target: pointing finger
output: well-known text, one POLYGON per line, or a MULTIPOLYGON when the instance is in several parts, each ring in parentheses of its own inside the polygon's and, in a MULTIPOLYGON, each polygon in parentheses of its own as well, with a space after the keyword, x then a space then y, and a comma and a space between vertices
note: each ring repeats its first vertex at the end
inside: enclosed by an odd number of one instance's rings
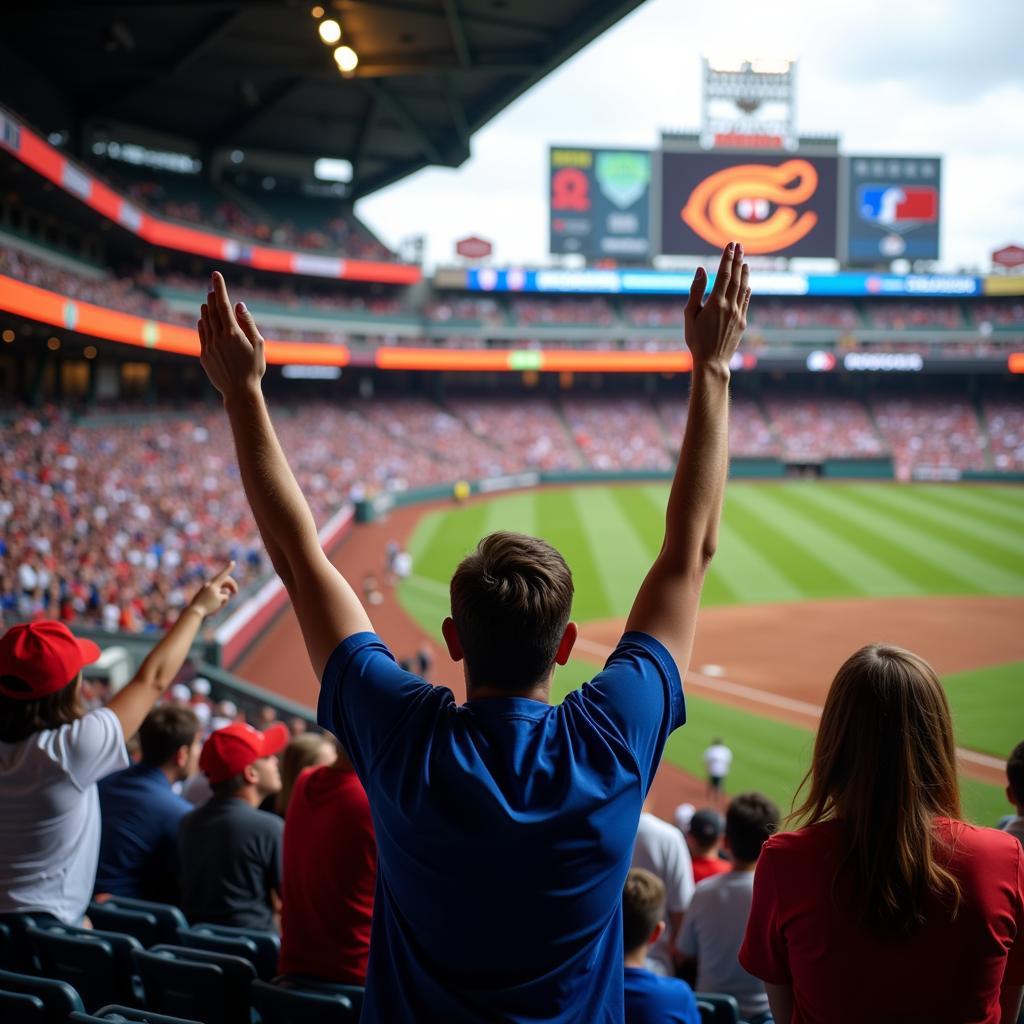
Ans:
POLYGON ((217 573, 210 581, 211 585, 218 586, 228 578, 231 571, 235 566, 234 560, 230 560, 224 568, 217 573))

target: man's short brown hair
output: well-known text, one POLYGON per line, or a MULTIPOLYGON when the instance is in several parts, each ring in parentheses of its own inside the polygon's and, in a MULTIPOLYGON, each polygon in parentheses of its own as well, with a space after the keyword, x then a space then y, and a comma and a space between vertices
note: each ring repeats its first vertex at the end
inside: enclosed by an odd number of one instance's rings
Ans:
POLYGON ((145 718, 139 730, 139 738, 143 762, 155 766, 163 766, 173 758, 181 747, 192 745, 200 729, 198 717, 191 708, 172 704, 162 704, 153 709, 145 718))
POLYGON ((664 919, 666 896, 665 886, 659 878, 645 869, 634 868, 629 871, 623 892, 622 903, 623 933, 623 950, 628 954, 638 949, 647 942, 658 923, 664 919))
POLYGON ((780 813, 777 805, 759 792, 749 792, 736 796, 730 803, 726 816, 725 834, 734 860, 746 863, 755 862, 760 855, 763 845, 776 830, 780 820, 780 813))
POLYGON ((541 539, 510 532, 495 532, 483 538, 474 552, 461 562, 453 576, 450 588, 452 613, 471 683, 512 691, 523 690, 543 680, 550 671, 570 616, 573 593, 572 573, 560 553, 541 539))

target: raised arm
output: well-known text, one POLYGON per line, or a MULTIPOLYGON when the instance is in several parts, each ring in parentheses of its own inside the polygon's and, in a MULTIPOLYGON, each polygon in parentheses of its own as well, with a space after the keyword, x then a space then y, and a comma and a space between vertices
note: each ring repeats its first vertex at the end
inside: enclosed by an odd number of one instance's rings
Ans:
POLYGON ((204 619, 219 610, 238 589, 236 582, 229 574, 235 563, 230 562, 223 570, 201 588, 182 612, 176 622, 145 658, 135 675, 106 705, 119 719, 125 739, 130 739, 137 731, 157 700, 166 690, 182 666, 204 619))
POLYGON ((643 631, 659 639, 672 653, 682 676, 686 672, 691 651, 703 581, 716 547, 728 467, 728 407, 729 365, 744 330, 750 296, 749 273, 740 244, 730 243, 723 253, 715 284, 707 303, 702 302, 708 279, 703 267, 697 270, 685 310, 685 339, 694 359, 688 417, 683 443, 669 497, 663 546, 640 588, 627 621, 627 629, 643 631))
POLYGON ((243 303, 232 308, 223 277, 216 272, 198 325, 201 347, 201 362, 212 384, 222 394, 233 434, 243 486, 271 561, 287 590, 298 618, 312 665, 319 679, 335 646, 351 634, 372 629, 372 625, 356 593, 325 555, 320 545, 313 516, 289 466, 272 425, 260 384, 266 368, 263 339, 243 303))

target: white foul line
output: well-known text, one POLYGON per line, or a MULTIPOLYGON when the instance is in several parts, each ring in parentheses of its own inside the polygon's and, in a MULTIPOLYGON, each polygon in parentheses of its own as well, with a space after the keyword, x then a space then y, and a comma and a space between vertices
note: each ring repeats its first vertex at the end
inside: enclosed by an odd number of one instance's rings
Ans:
MULTIPOLYGON (((749 701, 797 713, 819 721, 822 711, 821 706, 779 695, 717 677, 708 676, 691 670, 686 675, 686 682, 701 687, 743 698, 749 701)), ((1005 761, 958 746, 957 754, 961 759, 976 765, 999 771, 1005 769, 1005 761)), ((611 654, 611 648, 580 637, 574 646, 605 659, 611 654)))

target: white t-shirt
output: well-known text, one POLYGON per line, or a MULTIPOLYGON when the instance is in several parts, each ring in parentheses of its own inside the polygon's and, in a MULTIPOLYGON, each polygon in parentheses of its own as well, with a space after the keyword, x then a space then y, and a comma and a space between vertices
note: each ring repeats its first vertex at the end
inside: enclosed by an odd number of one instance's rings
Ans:
POLYGON ((90 900, 95 882, 101 831, 100 809, 96 781, 130 765, 122 729, 117 716, 107 708, 98 708, 73 723, 50 730, 44 730, 16 744, 0 742, 0 912, 46 911, 68 924, 79 925, 90 900))
POLYGON ((733 756, 731 750, 723 744, 715 744, 705 750, 703 759, 709 776, 716 778, 724 778, 729 772, 733 756))
MULTIPOLYGON (((643 813, 640 817, 631 866, 648 870, 662 880, 666 889, 666 913, 686 912, 694 892, 694 880, 690 853, 682 835, 676 827, 649 813, 643 813)), ((661 975, 674 976, 675 972, 667 933, 648 951, 647 968, 661 975)))
POLYGON ((744 937, 752 899, 754 872, 731 871, 713 876, 698 884, 686 915, 677 948, 685 955, 697 958, 697 991, 731 994, 739 1004, 741 1015, 753 1016, 768 1012, 769 1006, 763 983, 740 967, 738 955, 744 937))

